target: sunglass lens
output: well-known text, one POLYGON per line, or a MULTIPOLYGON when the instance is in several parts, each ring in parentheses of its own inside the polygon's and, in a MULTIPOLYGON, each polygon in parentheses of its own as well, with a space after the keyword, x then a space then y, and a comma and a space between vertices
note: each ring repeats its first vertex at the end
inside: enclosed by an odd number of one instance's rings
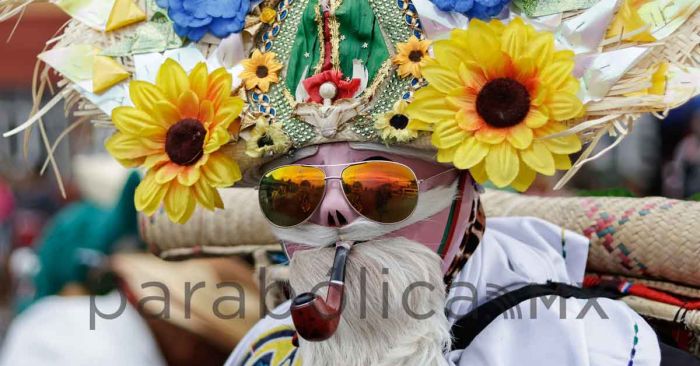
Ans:
POLYGON ((325 186, 325 174, 322 169, 304 166, 284 166, 268 172, 261 180, 259 190, 259 202, 264 215, 273 223, 279 226, 286 227, 293 226, 303 222, 311 216, 323 198, 325 186))
POLYGON ((396 223, 408 218, 413 212, 417 204, 418 196, 418 184, 414 173, 406 166, 391 162, 372 161, 347 167, 342 173, 343 189, 351 205, 362 215, 372 220, 383 223, 396 223))

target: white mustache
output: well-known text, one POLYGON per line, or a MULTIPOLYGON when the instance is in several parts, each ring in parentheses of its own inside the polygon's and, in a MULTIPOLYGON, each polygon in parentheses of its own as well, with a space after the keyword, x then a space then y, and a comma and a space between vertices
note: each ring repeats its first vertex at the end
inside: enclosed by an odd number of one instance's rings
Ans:
POLYGON ((439 213, 450 206, 455 199, 457 183, 456 181, 449 186, 438 187, 420 194, 416 208, 413 214, 405 220, 395 224, 383 224, 375 222, 363 217, 358 218, 348 225, 336 228, 309 223, 290 228, 272 227, 273 233, 282 241, 290 242, 318 247, 328 246, 339 241, 365 241, 375 239, 429 218, 439 213))

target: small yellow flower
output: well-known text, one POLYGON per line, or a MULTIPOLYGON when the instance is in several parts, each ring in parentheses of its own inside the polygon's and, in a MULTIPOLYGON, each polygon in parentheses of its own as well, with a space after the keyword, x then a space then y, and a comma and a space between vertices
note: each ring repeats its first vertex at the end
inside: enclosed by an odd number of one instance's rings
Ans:
POLYGON ((260 18, 263 23, 270 24, 274 22, 276 18, 276 11, 270 7, 266 7, 262 9, 262 10, 260 18))
POLYGON ((259 158, 268 155, 272 155, 285 152, 289 148, 290 142, 289 138, 284 132, 279 124, 274 123, 270 124, 266 119, 261 117, 256 122, 255 127, 251 130, 246 142, 246 154, 253 158, 259 158))
POLYGON ((240 98, 231 96, 232 77, 223 67, 209 74, 205 63, 199 63, 188 76, 181 66, 169 58, 158 71, 155 85, 148 82, 135 80, 130 83, 130 96, 135 107, 125 106, 115 108, 111 115, 117 132, 104 143, 107 151, 126 167, 143 167, 147 169, 146 176, 135 191, 135 208, 151 216, 164 201, 164 209, 172 222, 184 223, 189 219, 198 204, 210 210, 223 207, 223 203, 216 188, 230 186, 241 178, 241 172, 237 162, 219 149, 231 139, 229 129, 242 111, 243 102, 240 98))
POLYGON ((246 90, 251 90, 257 87, 263 92, 268 92, 270 84, 279 82, 278 72, 283 68, 283 65, 276 60, 276 54, 273 52, 269 52, 263 53, 256 49, 250 58, 243 61, 242 62, 244 70, 240 75, 241 79, 244 81, 246 90))
POLYGON ((428 54, 428 49, 432 42, 428 40, 420 40, 413 35, 406 43, 397 44, 397 54, 393 57, 392 62, 398 66, 398 74, 403 77, 410 75, 416 78, 422 77, 421 69, 426 65, 430 58, 428 54))
POLYGON ((453 30, 450 39, 434 42, 435 60, 423 68, 422 72, 429 84, 415 93, 413 101, 405 111, 410 118, 431 123, 432 143, 438 150, 438 162, 452 162, 458 169, 468 169, 479 183, 489 180, 498 187, 510 186, 521 191, 532 185, 536 172, 552 176, 557 169, 565 170, 572 166, 568 155, 581 150, 581 143, 576 135, 544 138, 567 130, 564 121, 581 117, 586 111, 578 96, 579 82, 573 75, 574 53, 567 50, 556 51, 553 34, 546 32, 539 32, 518 18, 505 25, 499 19, 486 23, 479 20, 471 20, 468 30, 453 30))
POLYGON ((665 62, 659 64, 656 68, 655 72, 651 75, 650 80, 651 85, 649 88, 635 92, 630 93, 626 93, 625 96, 633 96, 654 95, 658 95, 662 96, 666 94, 667 80, 667 76, 669 68, 669 64, 665 62))
POLYGON ((374 127, 379 133, 382 139, 386 141, 392 140, 400 143, 404 143, 417 138, 418 132, 416 129, 412 128, 414 124, 412 124, 408 116, 406 116, 405 111, 408 104, 405 100, 400 100, 394 104, 393 109, 379 117, 375 122, 374 127))

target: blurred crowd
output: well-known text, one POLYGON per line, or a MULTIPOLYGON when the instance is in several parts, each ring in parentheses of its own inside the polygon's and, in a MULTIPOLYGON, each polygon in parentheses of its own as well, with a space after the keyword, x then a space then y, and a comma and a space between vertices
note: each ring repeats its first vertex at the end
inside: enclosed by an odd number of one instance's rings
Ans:
POLYGON ((48 363, 62 365, 140 365, 221 365, 249 328, 259 319, 261 311, 251 257, 189 260, 185 262, 166 262, 147 252, 138 235, 138 220, 133 201, 134 191, 140 180, 138 173, 125 171, 104 154, 77 155, 71 162, 72 174, 66 181, 67 199, 60 197, 56 184, 31 172, 22 180, 4 178, 0 184, 0 260, 2 292, 0 296, 2 347, 0 351, 0 365, 35 365, 48 363), (233 284, 233 297, 231 288, 219 288, 219 284, 233 284))

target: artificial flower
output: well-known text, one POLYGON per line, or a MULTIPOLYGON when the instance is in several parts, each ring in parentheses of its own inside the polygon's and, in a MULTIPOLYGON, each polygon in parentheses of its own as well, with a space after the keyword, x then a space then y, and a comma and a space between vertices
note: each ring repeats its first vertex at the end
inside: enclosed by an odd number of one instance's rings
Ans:
POLYGON ((426 65, 429 59, 428 50, 432 42, 428 40, 420 40, 414 36, 411 36, 407 42, 397 44, 397 54, 393 57, 392 62, 396 65, 398 65, 398 72, 400 76, 404 77, 411 75, 416 78, 421 78, 421 68, 426 65))
POLYGON ((395 141, 399 143, 404 143, 416 138, 419 132, 414 128, 415 124, 410 124, 410 119, 405 113, 408 104, 405 100, 400 100, 394 104, 392 111, 385 113, 376 120, 374 125, 375 129, 379 131, 381 138, 386 141, 391 140, 395 141))
POLYGON ((328 70, 303 80, 303 85, 308 95, 307 102, 323 103, 324 99, 320 92, 321 86, 327 83, 331 83, 335 88, 335 93, 331 99, 333 100, 351 98, 357 93, 361 85, 361 80, 357 78, 346 80, 341 70, 328 70))
POLYGON ((667 80, 667 76, 669 68, 669 63, 663 62, 656 66, 655 72, 650 76, 649 81, 650 85, 648 88, 634 92, 623 94, 629 97, 634 96, 657 95, 662 96, 666 94, 667 80))
POLYGON ((263 23, 267 24, 271 24, 275 21, 277 12, 272 8, 270 7, 264 7, 261 12, 260 19, 263 23))
POLYGON ((173 22, 173 28, 178 35, 197 42, 208 32, 219 38, 224 38, 234 33, 240 33, 245 24, 245 18, 250 8, 250 0, 156 0, 157 6, 168 10, 168 15, 173 22))
POLYGON ((188 76, 178 63, 168 58, 158 71, 155 85, 145 81, 134 80, 130 84, 130 97, 135 107, 124 106, 113 109, 112 120, 118 131, 105 142, 107 151, 126 167, 143 167, 147 169, 145 177, 135 192, 135 207, 150 216, 159 208, 162 201, 169 219, 182 224, 190 218, 197 204, 211 210, 224 207, 216 187, 228 187, 242 178, 237 162, 219 149, 231 139, 229 129, 242 111, 243 102, 240 98, 231 96, 232 86, 232 77, 223 67, 209 74, 205 63, 198 63, 188 76))
POLYGON ((240 75, 245 84, 246 90, 251 90, 257 87, 263 92, 269 91, 270 84, 279 82, 279 77, 278 73, 284 66, 276 60, 276 55, 273 51, 264 53, 256 49, 249 59, 243 60, 242 63, 244 70, 240 75))
POLYGON ((454 30, 449 39, 436 42, 434 46, 435 60, 423 68, 423 74, 429 84, 415 93, 413 101, 406 111, 409 118, 431 123, 432 142, 438 149, 438 162, 452 162, 458 169, 470 169, 476 180, 482 183, 489 178, 498 187, 512 186, 520 190, 526 189, 535 178, 535 172, 552 176, 556 169, 568 169, 571 163, 567 155, 581 150, 581 143, 577 136, 570 135, 545 138, 565 131, 566 127, 562 122, 580 117, 584 114, 584 106, 577 96, 579 82, 573 75, 574 53, 567 50, 556 51, 552 33, 537 31, 517 17, 506 26, 501 21, 493 20, 489 23, 473 19, 467 30, 454 30))
POLYGON ((639 8, 651 0, 624 0, 616 14, 607 32, 606 38, 618 38, 627 34, 634 33, 638 33, 633 36, 625 39, 630 41, 645 42, 655 42, 656 38, 650 32, 650 25, 643 20, 638 12, 639 8))
POLYGON ((246 154, 253 158, 259 158, 268 155, 272 155, 285 152, 288 148, 290 144, 290 140, 284 132, 279 124, 274 123, 270 124, 264 117, 259 117, 256 121, 255 125, 248 135, 246 141, 246 154))
POLYGON ((429 0, 441 10, 450 12, 451 11, 457 12, 465 15, 470 18, 489 19, 498 16, 506 5, 511 1, 509 0, 429 0))

